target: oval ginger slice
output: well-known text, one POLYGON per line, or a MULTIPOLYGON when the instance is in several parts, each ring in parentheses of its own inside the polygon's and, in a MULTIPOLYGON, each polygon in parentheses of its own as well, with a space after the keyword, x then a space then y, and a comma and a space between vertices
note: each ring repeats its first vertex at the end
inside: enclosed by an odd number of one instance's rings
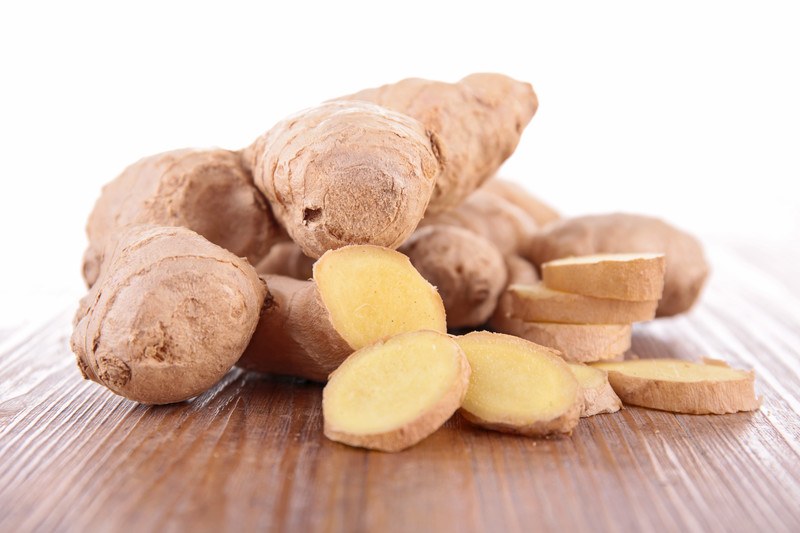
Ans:
POLYGON ((543 282, 545 286, 551 289, 593 297, 635 301, 648 301, 659 300, 663 293, 665 270, 665 254, 647 253, 620 253, 618 254, 599 254, 564 258, 547 262, 541 265, 543 282))
POLYGON ((622 401, 627 404, 673 412, 692 414, 722 414, 757 410, 761 404, 754 391, 754 372, 734 369, 722 361, 708 360, 703 364, 675 359, 642 359, 613 363, 596 363, 591 365, 607 371, 610 384, 622 401))
POLYGON ((327 438, 350 445, 390 452, 402 450, 417 443, 441 427, 461 405, 469 382, 470 368, 463 351, 453 339, 444 334, 433 331, 418 331, 399 335, 355 351, 331 376, 323 391, 324 434, 327 438))
POLYGON ((313 266, 313 277, 333 325, 342 338, 356 351, 377 341, 402 333, 421 330, 447 331, 444 305, 435 287, 428 283, 412 265, 408 257, 391 249, 368 245, 353 245, 326 252, 313 266))
POLYGON ((582 402, 578 382, 565 362, 554 351, 513 336, 482 331, 467 334, 456 339, 466 355, 472 370, 469 387, 461 411, 465 418, 476 425, 500 431, 531 436, 544 436, 564 433, 569 434, 578 423, 582 402))

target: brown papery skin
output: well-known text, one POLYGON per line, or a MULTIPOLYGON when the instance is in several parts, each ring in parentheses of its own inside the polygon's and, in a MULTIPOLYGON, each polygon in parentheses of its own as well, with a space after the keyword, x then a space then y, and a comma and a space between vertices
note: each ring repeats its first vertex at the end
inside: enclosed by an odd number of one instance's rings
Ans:
POLYGON ((664 290, 656 314, 658 316, 672 316, 689 310, 699 297, 710 269, 700 242, 693 236, 659 219, 641 215, 618 213, 603 215, 593 215, 561 220, 552 224, 533 237, 527 252, 527 257, 539 266, 545 262, 560 258, 601 253, 652 252, 665 254, 666 268, 664 290))
POLYGON ((82 301, 76 317, 71 346, 84 377, 104 385, 117 394, 144 404, 163 404, 183 401, 206 391, 222 378, 241 356, 256 326, 267 288, 248 263, 186 228, 174 227, 134 226, 123 230, 117 239, 109 243, 106 253, 107 259, 96 283, 82 301))
POLYGON ((103 260, 103 251, 106 245, 122 227, 134 224, 151 224, 165 226, 183 226, 195 231, 210 241, 255 264, 266 255, 272 243, 280 239, 282 233, 265 198, 254 186, 251 174, 244 167, 239 153, 218 149, 199 150, 184 149, 146 157, 129 166, 116 178, 105 186, 89 218, 86 230, 90 243, 84 257, 83 273, 89 287, 97 280, 103 260))
POLYGON ((354 351, 336 331, 329 317, 329 313, 322 301, 316 285, 313 281, 303 281, 276 275, 262 276, 270 289, 257 327, 250 343, 237 365, 252 371, 299 377, 325 383, 329 375, 354 351))
POLYGON ((484 190, 499 196, 520 208, 536 221, 539 226, 544 226, 561 218, 560 214, 552 207, 537 198, 530 193, 523 187, 513 182, 499 178, 493 178, 485 183, 482 188, 484 190))
POLYGON ((505 259, 508 275, 508 281, 507 285, 510 286, 515 284, 520 285, 532 285, 539 282, 539 277, 535 266, 527 260, 517 255, 508 255, 505 259))
POLYGON ((516 149, 523 131, 538 109, 538 101, 531 85, 500 74, 479 73, 470 75, 456 83, 450 83, 412 78, 376 88, 364 90, 343 98, 369 101, 408 115, 418 120, 435 135, 439 155, 443 165, 429 208, 430 213, 446 211, 458 205, 496 171, 500 166, 516 149))
POLYGON ((452 210, 434 215, 426 216, 419 225, 423 227, 433 225, 449 225, 467 229, 481 236, 491 242, 498 248, 503 255, 513 255, 527 250, 533 237, 539 230, 538 224, 522 209, 494 193, 481 189, 471 193, 462 204, 452 210))
POLYGON ((318 258, 327 250, 353 244, 368 244, 396 248, 404 242, 413 231, 427 208, 440 167, 431 138, 422 124, 409 117, 369 103, 339 101, 326 103, 304 111, 277 124, 245 151, 245 158, 253 173, 256 185, 269 200, 276 216, 306 256, 318 258))
POLYGON ((468 230, 452 226, 434 226, 421 228, 398 250, 408 256, 414 266, 427 281, 436 287, 444 302, 448 328, 476 327, 485 323, 491 315, 506 284, 507 274, 503 256, 492 243, 468 230))
POLYGON ((307 280, 311 278, 313 273, 312 271, 314 260, 303 254, 301 249, 294 242, 288 241, 274 244, 267 256, 256 265, 256 271, 261 275, 278 275, 285 276, 300 280, 307 280))

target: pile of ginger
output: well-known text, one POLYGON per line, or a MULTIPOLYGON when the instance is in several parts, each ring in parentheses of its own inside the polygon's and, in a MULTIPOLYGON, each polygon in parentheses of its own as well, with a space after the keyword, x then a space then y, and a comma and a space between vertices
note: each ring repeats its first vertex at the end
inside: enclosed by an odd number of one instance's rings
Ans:
POLYGON ((83 273, 89 289, 76 314, 71 342, 82 375, 129 399, 150 405, 185 401, 211 388, 235 365, 250 371, 293 376, 323 383, 325 436, 347 444, 386 451, 403 450, 428 436, 457 411, 481 427, 533 436, 569 434, 582 416, 614 412, 624 403, 687 413, 721 413, 757 409, 752 374, 717 363, 697 364, 679 360, 618 362, 630 345, 631 323, 687 312, 698 298, 709 271, 701 244, 692 236, 660 220, 642 215, 612 214, 566 218, 516 184, 496 177, 497 170, 515 150, 539 103, 531 85, 500 74, 473 74, 454 84, 413 78, 337 98, 287 117, 242 150, 182 149, 140 159, 105 186, 89 218, 83 273))

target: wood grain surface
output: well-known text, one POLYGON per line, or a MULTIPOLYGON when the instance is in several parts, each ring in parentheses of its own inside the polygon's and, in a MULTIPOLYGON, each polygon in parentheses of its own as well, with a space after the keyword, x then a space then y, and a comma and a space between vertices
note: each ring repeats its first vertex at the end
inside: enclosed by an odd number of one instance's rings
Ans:
POLYGON ((757 413, 719 416, 691 416, 634 408, 584 419, 570 438, 537 440, 474 429, 457 416, 415 448, 396 454, 363 451, 328 441, 322 436, 321 386, 233 370, 217 387, 191 402, 165 407, 146 407, 124 400, 80 378, 68 348, 71 309, 38 327, 0 335, 0 531, 253 531, 788 531, 800 532, 800 297, 794 269, 770 270, 728 249, 713 250, 715 272, 700 307, 688 315, 641 325, 636 330, 632 351, 642 357, 723 358, 737 366, 755 368, 763 406, 757 413))

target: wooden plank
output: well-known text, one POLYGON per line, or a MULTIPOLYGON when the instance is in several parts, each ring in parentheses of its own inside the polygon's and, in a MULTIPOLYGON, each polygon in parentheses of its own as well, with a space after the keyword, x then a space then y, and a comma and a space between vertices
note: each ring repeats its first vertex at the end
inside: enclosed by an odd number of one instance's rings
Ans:
POLYGON ((570 439, 534 440, 475 429, 457 416, 420 445, 398 455, 357 450, 323 439, 320 405, 321 387, 315 384, 232 371, 217 387, 191 402, 159 408, 136 405, 80 379, 68 348, 70 312, 66 312, 36 331, 13 336, 0 343, 0 531, 63 530, 67 531, 269 529, 311 531, 525 531, 536 530, 581 531, 800 531, 800 325, 798 296, 761 268, 745 264, 730 265, 729 256, 716 251, 717 269, 701 306, 688 315, 637 326, 632 350, 641 357, 721 357, 741 366, 757 368, 757 388, 766 401, 758 413, 717 416, 680 415, 635 408, 583 420, 570 439))

